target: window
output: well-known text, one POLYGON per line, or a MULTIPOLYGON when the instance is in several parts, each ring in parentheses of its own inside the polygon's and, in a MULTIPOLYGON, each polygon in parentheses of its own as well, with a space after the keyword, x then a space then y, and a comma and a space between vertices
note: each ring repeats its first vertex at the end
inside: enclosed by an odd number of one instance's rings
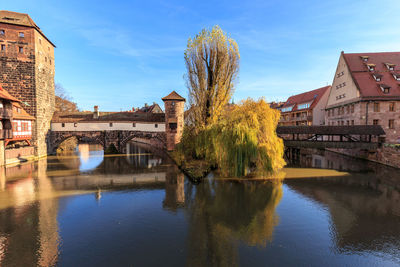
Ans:
POLYGON ((157 128, 158 128, 158 124, 155 124, 154 127, 157 128))
POLYGON ((292 111, 293 106, 289 106, 291 107, 285 107, 280 110, 283 112, 287 112, 292 111))
POLYGON ((337 74, 337 78, 338 78, 344 75, 344 71, 341 72, 337 74))
POLYGON ((39 38, 39 44, 41 44, 41 38, 39 38))
POLYGON ((171 103, 172 106, 175 106, 175 102, 173 100, 171 103))
POLYGON ((1 44, 1 51, 5 51, 6 49, 6 45, 5 44, 1 44))
POLYGON ((348 104, 346 107, 346 113, 349 114, 350 112, 350 107, 348 104))
POLYGON ((389 129, 394 129, 394 119, 390 119, 388 122, 389 129))
POLYGON ((380 87, 382 91, 386 94, 388 94, 390 90, 390 86, 383 84, 381 84, 380 87))
POLYGON ((0 107, 2 110, 3 106, 3 102, 0 102, 0 107))
POLYGON ((132 127, 136 127, 136 123, 132 123, 132 127))
POLYGON ((52 60, 50 58, 49 60, 49 64, 51 65, 52 64, 52 60))
POLYGON ((393 76, 395 80, 400 81, 400 74, 398 73, 393 73, 393 76))
POLYGON ((373 125, 379 125, 379 120, 378 119, 374 119, 373 121, 373 125))
POLYGON ((351 113, 354 113, 354 104, 352 104, 351 107, 351 113))
POLYGON ((368 62, 369 56, 361 56, 361 58, 364 62, 368 62))
POLYGON ((0 35, 5 35, 5 30, 1 29, 0 31, 0 35))
POLYGON ((379 112, 380 110, 380 104, 377 102, 375 102, 373 108, 374 112, 379 112))
POLYGON ((350 121, 348 119, 346 122, 347 127, 348 126, 350 125, 350 121))
POLYGON ((19 47, 19 53, 23 53, 23 47, 19 47))
POLYGON ((113 127, 113 123, 111 121, 109 124, 109 127, 113 127))
POLYGON ((311 103, 310 101, 309 103, 305 103, 301 104, 298 105, 298 109, 305 109, 310 107, 311 103))
POLYGON ((367 64, 368 70, 372 72, 373 71, 375 70, 375 64, 367 64))
POLYGON ((63 123, 62 122, 61 127, 65 127, 65 123, 63 123))
POLYGON ((385 63, 386 66, 388 70, 393 71, 395 66, 395 64, 389 63, 385 63))
POLYGON ((394 102, 390 102, 389 105, 389 110, 390 112, 394 112, 395 110, 395 103, 394 102))
POLYGON ((169 123, 169 126, 170 130, 175 131, 177 130, 177 123, 169 123))
POLYGON ((379 82, 383 79, 382 78, 383 75, 376 73, 374 73, 373 76, 376 81, 379 82))
POLYGON ((77 123, 74 123, 74 127, 77 127, 77 123))
POLYGON ((24 38, 24 33, 23 32, 19 32, 19 36, 20 38, 24 38))
POLYGON ((351 125, 354 125, 354 120, 351 120, 351 125))
POLYGON ((47 62, 47 57, 45 57, 45 62, 47 62))

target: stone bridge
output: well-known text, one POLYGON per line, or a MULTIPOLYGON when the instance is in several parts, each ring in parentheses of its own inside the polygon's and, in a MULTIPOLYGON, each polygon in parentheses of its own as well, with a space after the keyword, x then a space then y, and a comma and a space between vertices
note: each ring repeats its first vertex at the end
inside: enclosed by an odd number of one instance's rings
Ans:
POLYGON ((93 143, 102 145, 105 150, 112 145, 121 153, 126 153, 127 143, 131 141, 149 145, 154 148, 164 150, 166 147, 166 133, 164 132, 128 131, 130 130, 109 130, 105 131, 51 131, 48 140, 48 153, 55 153, 60 144, 71 137, 76 137, 80 143, 93 143))

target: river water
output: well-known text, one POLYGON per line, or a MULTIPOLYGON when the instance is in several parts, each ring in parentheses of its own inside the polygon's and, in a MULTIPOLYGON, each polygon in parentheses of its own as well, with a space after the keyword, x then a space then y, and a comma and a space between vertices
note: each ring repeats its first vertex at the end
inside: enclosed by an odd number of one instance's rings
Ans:
POLYGON ((104 156, 101 147, 82 143, 74 153, 56 156, 34 163, 29 163, 0 170, 0 266, 251 266, 391 266, 400 265, 400 171, 380 165, 353 159, 329 152, 316 152, 303 154, 298 163, 287 166, 281 175, 286 177, 283 181, 247 181, 220 179, 211 175, 200 184, 193 184, 163 155, 159 155, 135 144, 129 144, 129 155, 104 156))

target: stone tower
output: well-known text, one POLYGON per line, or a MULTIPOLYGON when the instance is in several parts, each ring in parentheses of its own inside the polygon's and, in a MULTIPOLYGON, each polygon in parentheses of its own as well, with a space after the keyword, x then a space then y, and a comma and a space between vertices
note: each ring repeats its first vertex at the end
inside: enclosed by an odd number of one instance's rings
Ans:
POLYGON ((33 144, 35 147, 35 153, 38 157, 47 155, 46 135, 50 128, 50 122, 53 115, 55 102, 55 93, 54 76, 55 72, 54 61, 54 45, 43 33, 40 29, 33 21, 28 14, 19 13, 7 11, 0 11, 0 85, 12 95, 22 101, 23 108, 31 115, 36 118, 33 128, 33 144))
POLYGON ((167 150, 170 151, 174 150, 176 144, 180 142, 182 136, 184 124, 184 105, 186 100, 174 91, 167 96, 163 98, 165 109, 165 120, 166 142, 167 150))

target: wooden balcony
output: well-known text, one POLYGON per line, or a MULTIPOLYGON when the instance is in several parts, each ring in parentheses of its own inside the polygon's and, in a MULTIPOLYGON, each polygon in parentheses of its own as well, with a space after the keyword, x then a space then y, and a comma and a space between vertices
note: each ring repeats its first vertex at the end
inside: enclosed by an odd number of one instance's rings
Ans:
POLYGON ((11 129, 4 129, 0 130, 0 140, 8 139, 12 139, 13 137, 13 133, 11 129))
POLYGON ((12 114, 13 114, 11 107, 10 109, 6 108, 0 108, 0 119, 10 119, 12 118, 12 114))

